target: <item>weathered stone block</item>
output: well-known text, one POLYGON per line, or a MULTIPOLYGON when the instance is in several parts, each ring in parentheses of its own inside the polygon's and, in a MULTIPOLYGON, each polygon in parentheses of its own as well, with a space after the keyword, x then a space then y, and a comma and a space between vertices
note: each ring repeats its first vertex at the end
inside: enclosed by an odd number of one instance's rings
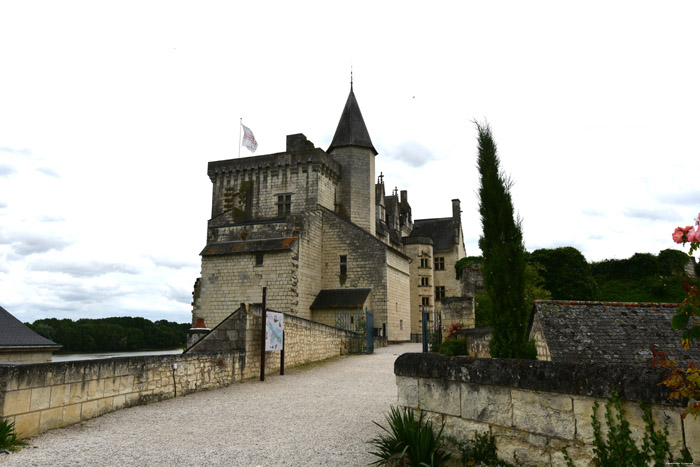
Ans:
POLYGON ((64 425, 74 424, 80 421, 81 417, 81 408, 80 404, 67 405, 69 406, 62 407, 63 415, 63 421, 64 425))
POLYGON ((489 424, 478 422, 454 416, 444 415, 445 427, 443 433, 445 437, 450 437, 462 442, 474 438, 475 433, 481 433, 489 431, 489 424))
POLYGON ((572 400, 571 396, 560 394, 517 390, 513 389, 511 393, 513 408, 513 427, 536 433, 551 435, 573 440, 575 433, 575 423, 572 400))
POLYGON ((398 398, 398 405, 406 407, 416 408, 419 406, 418 379, 398 376, 396 378, 398 398))
POLYGON ((118 410, 126 406, 126 396, 124 395, 119 395, 114 397, 113 396, 112 404, 113 410, 118 410))
POLYGON ((93 400, 91 401, 86 401, 81 404, 81 419, 86 420, 95 417, 99 415, 99 400, 93 400))
POLYGON ((433 379, 421 378, 418 383, 419 403, 419 407, 424 410, 451 415, 460 416, 460 383, 438 379, 433 379))
POLYGON ((23 389, 21 390, 13 391, 5 393, 5 398, 2 415, 6 417, 18 414, 21 414, 29 412, 31 397, 31 389, 23 389))
POLYGON ((42 432, 63 426, 63 407, 59 407, 41 411, 40 422, 39 430, 42 432))
POLYGON ((494 386, 478 385, 463 383, 461 390, 461 417, 466 419, 506 426, 511 426, 513 417, 510 389, 494 386))
POLYGON ((38 412, 18 415, 14 418, 15 423, 15 430, 20 438, 25 438, 39 433, 40 419, 40 413, 38 412))
MULTIPOLYGON (((605 421, 605 417, 607 400, 592 398, 574 398, 574 408, 576 423, 576 439, 582 441, 587 444, 592 444, 595 438, 592 425, 593 405, 597 401, 599 405, 596 415, 601 424, 601 432, 603 437, 607 437, 608 427, 605 421)), ((642 420, 643 412, 638 403, 634 403, 623 401, 623 409, 626 411, 624 419, 628 421, 632 432, 631 436, 639 446, 646 429, 646 423, 642 420)), ((613 418, 617 415, 613 407, 613 418)))
POLYGON ((39 410, 48 409, 50 405, 51 387, 43 387, 39 388, 35 388, 31 390, 31 394, 30 411, 35 411, 39 410))
POLYGON ((685 437, 686 445, 696 463, 700 458, 700 418, 696 418, 689 416, 684 419, 685 437))
POLYGON ((62 384, 61 385, 51 386, 50 405, 51 408, 59 407, 63 406, 68 403, 69 398, 70 394, 70 384, 62 384))

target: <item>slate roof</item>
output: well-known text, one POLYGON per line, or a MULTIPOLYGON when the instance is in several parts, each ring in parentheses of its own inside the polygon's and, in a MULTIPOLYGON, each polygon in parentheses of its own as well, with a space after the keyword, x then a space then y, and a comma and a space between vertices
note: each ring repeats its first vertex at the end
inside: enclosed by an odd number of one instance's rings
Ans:
POLYGON ((453 218, 424 219, 414 221, 413 229, 409 237, 427 237, 433 239, 434 251, 451 251, 454 245, 454 231, 453 218))
POLYGON ((368 288, 361 288, 357 289, 329 289, 321 290, 310 307, 312 309, 325 308, 359 308, 363 306, 371 290, 368 288))
POLYGON ((0 349, 4 350, 11 349, 41 349, 43 348, 57 350, 62 346, 54 342, 39 335, 8 312, 4 308, 0 307, 0 349))
POLYGON ((372 143, 361 113, 360 109, 351 86, 350 93, 347 100, 338 125, 332 141, 326 152, 330 153, 332 149, 345 146, 357 146, 371 149, 376 156, 377 152, 372 143))
POLYGON ((700 363, 700 345, 691 345, 691 350, 685 351, 681 345, 681 332, 671 329, 671 319, 679 304, 656 303, 585 302, 565 301, 536 301, 530 327, 531 329, 535 319, 539 319, 543 334, 548 346, 552 361, 563 362, 602 362, 649 365, 653 358, 650 348, 653 344, 658 350, 668 353, 670 358, 682 363, 691 360, 700 363))
POLYGON ((235 254, 245 253, 260 252, 277 251, 291 249, 296 237, 283 237, 285 238, 262 239, 226 242, 210 243, 204 248, 200 254, 202 256, 209 256, 235 254))

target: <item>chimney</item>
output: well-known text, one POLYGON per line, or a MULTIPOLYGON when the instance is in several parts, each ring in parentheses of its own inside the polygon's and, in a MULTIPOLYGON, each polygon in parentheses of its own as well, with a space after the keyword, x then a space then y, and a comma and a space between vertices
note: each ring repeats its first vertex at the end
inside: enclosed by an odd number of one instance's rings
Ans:
POLYGON ((453 199, 452 202, 452 214, 453 220, 456 220, 458 225, 461 224, 461 215, 460 200, 458 199, 453 199))
POLYGON ((400 201, 402 205, 406 204, 408 202, 407 199, 407 190, 401 190, 400 195, 400 201))

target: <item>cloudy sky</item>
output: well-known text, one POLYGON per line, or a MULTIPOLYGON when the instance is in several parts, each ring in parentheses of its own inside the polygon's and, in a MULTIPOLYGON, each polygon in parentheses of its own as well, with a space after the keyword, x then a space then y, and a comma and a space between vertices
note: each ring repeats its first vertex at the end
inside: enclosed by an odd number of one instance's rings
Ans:
POLYGON ((449 217, 453 198, 461 199, 467 254, 478 255, 479 221, 474 120, 489 122, 498 145, 503 169, 515 182, 512 192, 529 250, 573 245, 591 262, 670 248, 673 227, 690 224, 700 209, 700 64, 698 60, 700 4, 696 1, 644 2, 503 2, 349 2, 70 2, 9 1, 0 3, 0 305, 25 322, 49 316, 74 318, 127 315, 187 322, 212 200, 206 162, 238 156, 239 118, 256 133, 259 154, 284 151, 285 135, 302 132, 319 147, 328 147, 348 93, 351 66, 355 92, 378 155, 375 163, 390 188, 407 189, 415 218, 449 217))

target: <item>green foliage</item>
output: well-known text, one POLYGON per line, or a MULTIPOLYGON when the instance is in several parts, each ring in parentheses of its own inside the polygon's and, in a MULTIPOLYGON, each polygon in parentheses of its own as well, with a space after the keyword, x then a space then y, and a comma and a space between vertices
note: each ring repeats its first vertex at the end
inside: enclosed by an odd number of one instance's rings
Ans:
POLYGON ((448 356, 468 355, 467 347, 465 338, 454 338, 444 341, 440 346, 438 352, 443 355, 448 356))
POLYGON ((483 261, 483 258, 480 256, 470 256, 459 259, 455 264, 456 278, 458 280, 462 279, 461 278, 462 270, 470 265, 474 263, 479 263, 483 261))
POLYGON ((480 433, 476 433, 474 439, 461 443, 457 443, 461 458, 462 465, 470 467, 473 466, 494 466, 509 467, 513 465, 498 458, 497 453, 497 448, 495 442, 495 437, 490 429, 488 432, 480 433))
POLYGON ((545 287, 545 283, 542 274, 544 270, 543 266, 537 263, 528 262, 526 265, 525 274, 525 295, 526 309, 531 311, 535 300, 548 300, 552 298, 552 294, 545 287))
POLYGON ((497 150, 488 125, 483 126, 477 123, 479 148, 477 165, 480 173, 479 206, 483 231, 479 243, 483 256, 482 269, 485 290, 492 304, 491 321, 493 333, 490 345, 491 355, 497 358, 535 358, 534 343, 529 343, 526 331, 530 310, 526 309, 524 296, 525 282, 525 254, 520 220, 515 219, 510 190, 512 182, 501 173, 497 150))
POLYGON ((13 451, 18 449, 22 445, 26 444, 24 441, 20 440, 15 432, 15 424, 6 419, 0 418, 0 449, 3 449, 13 451))
POLYGON ((114 317, 98 319, 80 319, 75 322, 69 319, 60 319, 52 318, 38 320, 29 325, 35 332, 62 345, 61 353, 78 352, 129 351, 157 349, 171 349, 181 347, 186 343, 186 333, 190 326, 186 323, 177 323, 164 320, 159 320, 154 323, 144 318, 122 317, 114 317))
MULTIPOLYGON (((652 418, 650 404, 646 403, 640 403, 643 413, 643 419, 646 425, 641 447, 637 446, 631 436, 630 424, 624 417, 626 412, 617 392, 613 391, 605 406, 605 421, 608 428, 607 436, 603 436, 601 422, 598 416, 599 403, 595 402, 593 406, 592 425, 594 432, 594 460, 595 464, 602 467, 615 466, 634 466, 647 465, 662 466, 677 462, 692 463, 692 459, 687 449, 682 449, 680 458, 674 459, 670 452, 670 445, 667 440, 668 434, 668 428, 664 427, 663 431, 655 430, 655 423, 652 418)), ((569 466, 574 465, 572 460, 564 448, 565 458, 569 466)))
POLYGON ((482 327, 487 327, 491 326, 491 318, 493 306, 487 293, 485 292, 476 293, 474 300, 475 306, 475 327, 479 328, 482 327))
POLYGON ((443 465, 452 457, 444 448, 442 440, 443 424, 437 434, 433 430, 432 423, 424 421, 424 412, 416 419, 413 411, 407 408, 399 409, 392 407, 390 413, 386 418, 388 428, 373 422, 385 432, 372 439, 369 443, 377 450, 369 453, 379 458, 369 465, 405 467, 435 467, 443 465))
MULTIPOLYGON (((627 259, 615 260, 607 260, 590 264, 595 279, 599 287, 596 296, 596 300, 607 301, 645 302, 666 302, 677 303, 683 301, 686 296, 682 274, 689 258, 684 252, 669 249, 661 251, 658 255, 638 253, 627 259)), ((697 280, 690 283, 697 284, 697 280)))
POLYGON ((572 247, 561 247, 554 249, 538 249, 530 254, 530 261, 539 264, 544 268, 541 272, 544 282, 544 288, 551 292, 552 299, 559 300, 593 300, 596 294, 597 284, 592 274, 590 266, 580 251, 572 247))

